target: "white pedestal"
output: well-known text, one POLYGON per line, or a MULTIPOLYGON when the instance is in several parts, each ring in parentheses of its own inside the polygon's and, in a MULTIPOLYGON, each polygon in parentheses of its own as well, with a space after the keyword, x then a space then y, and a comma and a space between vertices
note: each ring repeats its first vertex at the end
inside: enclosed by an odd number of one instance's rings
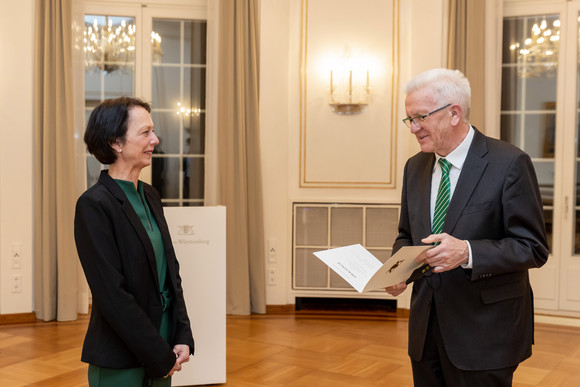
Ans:
POLYGON ((172 379, 172 386, 182 386, 225 383, 226 379, 226 264, 226 207, 166 207, 164 211, 172 238, 175 251, 180 264, 180 272, 185 299, 195 341, 195 353, 183 367, 182 371, 175 373, 172 379))

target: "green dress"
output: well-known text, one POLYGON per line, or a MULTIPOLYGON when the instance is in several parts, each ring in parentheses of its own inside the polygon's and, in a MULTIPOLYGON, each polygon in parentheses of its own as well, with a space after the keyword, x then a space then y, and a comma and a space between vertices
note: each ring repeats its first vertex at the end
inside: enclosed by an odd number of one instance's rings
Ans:
MULTIPOLYGON (((147 204, 143 189, 143 183, 139 180, 137 190, 133 182, 115 179, 128 198, 130 203, 140 219, 147 232, 153 246, 155 254, 158 276, 159 286, 161 290, 161 300, 163 311, 159 334, 168 342, 171 332, 171 316, 170 312, 171 294, 167 281, 167 265, 163 240, 158 225, 147 204)), ((146 378, 145 368, 141 367, 128 369, 114 369, 89 365, 88 378, 90 387, 142 387, 146 378)), ((153 379, 147 385, 154 387, 171 387, 171 377, 153 379)))

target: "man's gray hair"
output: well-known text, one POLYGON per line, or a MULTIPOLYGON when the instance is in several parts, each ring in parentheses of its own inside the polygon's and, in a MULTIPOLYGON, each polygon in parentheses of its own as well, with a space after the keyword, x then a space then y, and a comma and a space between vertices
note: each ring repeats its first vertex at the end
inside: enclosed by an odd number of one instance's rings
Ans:
POLYGON ((467 122, 469 120, 471 93, 471 89, 469 81, 459 70, 453 70, 442 68, 434 68, 421 73, 406 83, 404 87, 405 95, 427 87, 432 89, 433 93, 433 97, 440 107, 449 104, 458 104, 461 106, 463 119, 467 122))

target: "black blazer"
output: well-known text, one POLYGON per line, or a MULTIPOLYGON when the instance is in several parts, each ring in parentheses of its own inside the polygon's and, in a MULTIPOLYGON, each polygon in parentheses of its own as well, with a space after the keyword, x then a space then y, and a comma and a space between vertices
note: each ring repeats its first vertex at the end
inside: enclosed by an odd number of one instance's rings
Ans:
MULTIPOLYGON (((441 334, 450 360, 458 369, 469 370, 496 369, 515 365, 530 356, 533 339, 533 296, 527 269, 543 266, 549 254, 544 222, 542 202, 533 165, 528 155, 508 143, 487 137, 476 130, 474 137, 451 200, 442 231, 470 243, 473 256, 473 270, 460 268, 415 281, 412 293, 409 326, 409 356, 416 361, 421 359, 432 302, 435 302, 441 334)), ((399 233, 393 248, 394 253, 406 245, 421 245, 421 239, 431 234, 430 223, 430 188, 435 156, 431 153, 419 153, 408 160, 404 175, 399 233)))
POLYGON ((169 281, 173 297, 171 342, 167 343, 159 334, 162 310, 154 250, 146 231, 128 199, 117 183, 108 175, 108 171, 102 171, 98 182, 84 193, 77 201, 75 219, 75 239, 79 257, 92 293, 93 300, 91 316, 82 351, 82 361, 101 367, 122 368, 145 367, 148 377, 164 377, 174 366, 176 357, 172 350, 174 344, 188 344, 192 355, 194 351, 194 343, 182 290, 179 268, 165 219, 160 198, 153 187, 144 183, 144 191, 148 205, 159 226, 165 247, 169 281))

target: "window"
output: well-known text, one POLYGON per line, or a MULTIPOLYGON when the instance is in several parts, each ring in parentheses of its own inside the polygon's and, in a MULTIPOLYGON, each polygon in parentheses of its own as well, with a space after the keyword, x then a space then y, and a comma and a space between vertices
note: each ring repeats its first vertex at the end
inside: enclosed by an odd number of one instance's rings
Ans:
POLYGON ((206 21, 153 19, 153 30, 162 37, 163 51, 160 55, 153 55, 154 60, 152 70, 152 91, 153 105, 152 116, 160 143, 157 147, 152 164, 152 183, 159 192, 167 205, 178 205, 182 206, 203 205, 204 196, 205 134, 206 46, 206 21))
MULTIPOLYGON (((93 108, 105 99, 123 96, 136 96, 150 102, 152 107, 151 114, 160 143, 155 150, 150 168, 144 169, 140 178, 154 186, 161 195, 164 206, 203 206, 206 199, 206 120, 207 24, 205 13, 192 8, 188 13, 182 8, 172 10, 169 5, 162 8, 134 6, 120 7, 112 12, 111 7, 103 8, 95 5, 88 7, 90 12, 85 17, 85 107, 87 120, 93 108)), ((97 181, 102 165, 91 155, 87 154, 87 186, 93 185, 97 181)))
MULTIPOLYGON (((135 17, 130 17, 99 15, 85 15, 85 29, 84 34, 85 48, 85 103, 86 121, 94 108, 103 100, 123 96, 135 96, 134 80, 135 76, 135 17)), ((95 157, 87 153, 86 161, 87 175, 87 186, 92 186, 98 179, 102 167, 95 157)))
POLYGON ((540 186, 550 247, 550 259, 540 270, 530 270, 530 277, 534 291, 534 303, 536 310, 576 315, 580 308, 580 286, 577 280, 580 270, 580 189, 580 151, 578 141, 580 109, 579 66, 578 56, 580 41, 580 1, 554 2, 510 1, 504 4, 502 54, 501 105, 501 138, 514 144, 526 151, 532 158, 540 186))
POLYGON ((556 123, 556 99, 560 36, 560 19, 558 14, 548 14, 544 15, 504 17, 503 28, 502 88, 501 109, 501 138, 519 147, 531 156, 539 182, 544 208, 544 212, 550 247, 552 244, 553 207, 555 171, 554 167, 556 123))

